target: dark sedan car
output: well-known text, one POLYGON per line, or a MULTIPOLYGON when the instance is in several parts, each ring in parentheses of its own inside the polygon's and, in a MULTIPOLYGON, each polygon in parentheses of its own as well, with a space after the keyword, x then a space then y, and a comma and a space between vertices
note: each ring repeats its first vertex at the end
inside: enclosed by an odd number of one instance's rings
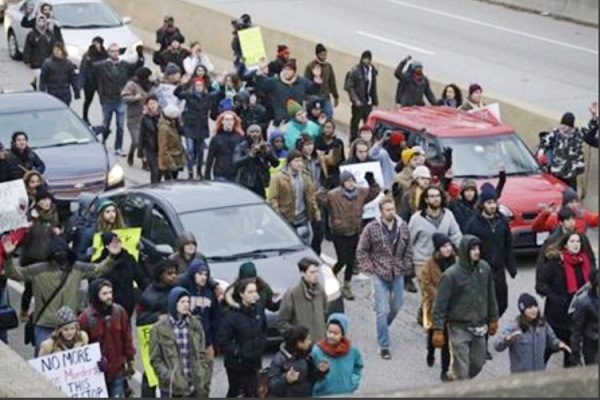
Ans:
POLYGON ((98 140, 94 132, 67 106, 53 96, 40 92, 0 93, 0 140, 8 149, 11 145, 11 137, 14 132, 23 131, 29 136, 29 144, 44 162, 46 166, 44 176, 62 211, 68 211, 69 204, 82 192, 98 193, 113 188, 123 186, 124 178, 123 169, 98 140))
MULTIPOLYGON (((244 261, 253 261, 256 265, 258 272, 271 286, 275 293, 282 293, 299 282, 298 261, 304 257, 320 259, 312 249, 304 244, 291 227, 260 197, 236 184, 219 182, 193 182, 180 181, 132 188, 125 188, 103 193, 100 198, 109 198, 120 207, 127 227, 142 227, 142 259, 150 261, 169 256, 177 246, 177 236, 186 231, 193 232, 198 242, 199 251, 206 257, 211 269, 211 275, 225 287, 236 279, 239 267, 244 261)), ((330 313, 343 311, 343 300, 340 294, 340 286, 329 265, 321 264, 321 281, 328 296, 330 313)), ((275 327, 276 315, 268 312, 269 337, 275 340, 280 336, 275 327)))

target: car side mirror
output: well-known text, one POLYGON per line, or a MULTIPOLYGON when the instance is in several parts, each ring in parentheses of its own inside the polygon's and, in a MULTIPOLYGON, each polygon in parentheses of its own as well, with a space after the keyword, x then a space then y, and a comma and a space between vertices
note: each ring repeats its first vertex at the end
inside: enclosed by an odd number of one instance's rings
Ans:
POLYGON ((128 16, 122 18, 122 20, 123 24, 127 25, 131 23, 132 21, 131 17, 126 17, 128 16))
POLYGON ((160 244, 155 246, 155 250, 160 253, 165 254, 169 254, 169 255, 174 253, 174 249, 168 244, 160 244))

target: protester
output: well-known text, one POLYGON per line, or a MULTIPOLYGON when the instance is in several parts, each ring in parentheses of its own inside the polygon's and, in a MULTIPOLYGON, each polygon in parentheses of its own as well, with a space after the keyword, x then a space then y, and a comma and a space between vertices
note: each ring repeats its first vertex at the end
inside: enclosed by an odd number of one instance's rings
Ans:
POLYGON ((511 373, 518 373, 536 371, 542 371, 546 369, 546 364, 544 360, 545 351, 564 351, 571 354, 571 349, 563 342, 558 339, 549 324, 541 317, 537 301, 534 297, 527 293, 522 293, 517 301, 520 315, 506 326, 496 339, 495 346, 496 350, 500 352, 509 349, 511 373))
POLYGON ((581 356, 582 354, 585 365, 598 365, 598 308, 598 270, 594 269, 590 275, 589 284, 589 288, 581 293, 581 297, 576 295, 570 308, 573 308, 570 342, 572 350, 571 357, 571 365, 581 365, 581 356))
POLYGON ((87 333, 80 328, 77 321, 77 317, 73 310, 66 306, 62 306, 57 312, 56 321, 57 319, 57 326, 52 335, 41 344, 39 355, 41 357, 52 354, 70 350, 88 345, 89 339, 87 333))
POLYGON ((96 224, 83 232, 81 241, 82 247, 86 249, 87 255, 86 260, 89 260, 93 253, 93 238, 96 233, 102 233, 125 228, 123 217, 121 211, 113 201, 106 199, 98 201, 96 209, 96 224))
POLYGON ((52 5, 48 2, 43 2, 38 9, 37 13, 34 13, 35 8, 35 4, 32 3, 27 5, 27 12, 23 14, 20 26, 24 28, 35 28, 37 20, 40 16, 44 16, 46 18, 49 32, 53 35, 56 41, 65 43, 64 42, 60 27, 58 21, 55 19, 52 5))
POLYGON ((378 346, 380 356, 385 360, 391 360, 390 342, 388 329, 401 309, 403 302, 404 277, 414 272, 413 253, 409 237, 409 229, 406 223, 396 215, 394 201, 390 196, 385 196, 378 202, 381 216, 372 221, 366 226, 361 234, 356 252, 356 257, 361 270, 371 277, 372 290, 374 294, 378 346))
POLYGON ((68 58, 67 52, 63 43, 58 42, 53 45, 51 57, 47 58, 42 65, 39 84, 39 90, 54 96, 68 105, 70 105, 71 99, 71 87, 77 101, 80 97, 80 79, 78 75, 77 68, 68 58))
POLYGON ((157 87, 154 93, 155 93, 159 101, 160 106, 163 110, 169 105, 173 105, 183 111, 182 100, 175 95, 175 91, 182 82, 182 75, 180 67, 172 63, 166 65, 164 70, 162 80, 157 87))
POLYGON ((410 55, 400 61, 395 71, 394 75, 399 82, 397 88, 395 101, 397 105, 406 106, 425 106, 423 98, 425 96, 431 105, 436 105, 438 101, 432 91, 430 85, 428 78, 423 73, 423 66, 421 62, 413 60, 405 72, 404 69, 412 58, 410 55))
POLYGON ((184 59, 183 64, 183 68, 185 72, 188 76, 194 75, 197 70, 198 66, 203 66, 208 73, 212 73, 215 69, 211 61, 207 55, 203 52, 202 47, 199 42, 195 41, 190 44, 190 54, 184 59))
POLYGON ((32 83, 34 90, 38 88, 41 68, 45 60, 52 55, 52 48, 57 41, 49 27, 47 18, 43 14, 39 14, 35 20, 35 24, 26 36, 25 43, 23 50, 23 62, 34 71, 34 77, 32 83))
POLYGON ((19 168, 15 168, 16 164, 13 160, 12 154, 6 151, 6 149, 0 141, 0 183, 21 179, 24 175, 19 168))
POLYGON ((364 366, 360 352, 351 342, 348 337, 349 324, 346 315, 339 313, 332 313, 327 320, 327 333, 325 338, 318 341, 311 351, 311 357, 319 372, 320 379, 314 383, 312 393, 314 397, 321 396, 351 394, 359 388, 362 377, 362 370, 364 366))
POLYGON ((396 202, 397 211, 401 211, 404 193, 410 189, 414 181, 413 174, 414 171, 417 167, 425 165, 425 157, 424 152, 418 145, 411 148, 406 148, 401 152, 402 170, 396 174, 392 186, 392 192, 396 202))
MULTIPOLYGON (((575 230, 580 233, 585 234, 588 228, 598 227, 599 221, 598 213, 583 209, 580 199, 575 190, 571 188, 567 188, 563 191, 562 200, 562 207, 567 207, 573 210, 575 214, 575 230)), ((558 214, 554 203, 549 203, 536 217, 532 223, 531 229, 535 232, 541 232, 552 231, 559 226, 558 214)))
POLYGON ((181 115, 180 109, 174 105, 168 104, 162 111, 162 115, 158 123, 158 165, 160 173, 166 181, 177 179, 178 173, 184 169, 186 164, 186 156, 179 133, 180 124, 179 119, 181 115))
POLYGON ((314 122, 308 119, 305 109, 297 102, 292 99, 289 99, 286 104, 287 109, 290 120, 285 124, 283 129, 286 148, 290 150, 297 148, 297 142, 302 134, 307 134, 314 140, 321 134, 321 127, 314 122))
POLYGON ((481 85, 474 83, 469 86, 468 91, 468 96, 466 101, 461 105, 459 109, 463 111, 470 111, 479 109, 485 107, 485 103, 483 101, 483 91, 481 85))
POLYGON ((146 100, 153 90, 153 86, 150 80, 152 72, 149 68, 143 67, 136 70, 132 79, 127 82, 121 93, 122 100, 126 103, 127 109, 126 113, 127 117, 127 126, 131 138, 131 142, 127 157, 127 162, 129 166, 133 166, 135 152, 138 147, 141 123, 143 115, 144 107, 146 100))
POLYGON ((413 180, 409 188, 402 192, 402 197, 400 203, 399 216, 406 221, 410 223, 411 216, 419 210, 421 197, 423 193, 431 184, 431 173, 428 167, 424 165, 420 165, 413 170, 412 174, 413 180))
POLYGON ((23 178, 26 173, 33 170, 37 171, 42 175, 46 170, 45 164, 33 149, 28 144, 29 139, 27 133, 20 131, 12 133, 10 155, 7 159, 13 170, 13 174, 18 176, 19 178, 23 178))
POLYGON ((89 244, 84 241, 90 238, 85 236, 94 231, 96 223, 96 217, 95 213, 100 201, 97 195, 87 192, 81 192, 77 197, 77 211, 72 214, 67 221, 64 231, 65 239, 70 243, 78 261, 85 261, 89 260, 88 251, 89 244))
POLYGON ((253 262, 249 261, 240 265, 237 279, 225 290, 224 297, 225 301, 222 307, 226 312, 230 307, 231 303, 235 302, 234 296, 236 284, 243 280, 249 280, 256 285, 256 288, 259 298, 257 302, 263 310, 268 310, 272 312, 276 312, 280 309, 281 303, 280 294, 275 294, 270 286, 262 277, 258 276, 256 266, 253 262))
POLYGON ((243 132, 241 129, 241 119, 231 111, 227 111, 220 114, 215 123, 215 136, 210 140, 204 176, 206 180, 221 179, 231 181, 235 181, 234 154, 236 146, 243 140, 243 132))
POLYGON ((582 129, 583 134, 584 134, 583 138, 584 142, 588 144, 589 146, 597 149, 599 141, 598 132, 598 127, 599 123, 598 118, 598 102, 593 102, 589 108, 590 112, 596 117, 591 119, 588 125, 588 129, 582 129))
POLYGON ((246 89, 236 94, 234 98, 234 110, 237 115, 239 115, 242 121, 242 128, 246 130, 252 125, 260 125, 264 141, 267 139, 267 132, 270 123, 270 119, 266 108, 258 102, 258 98, 255 92, 252 88, 246 88, 246 89))
POLYGON ((95 92, 98 90, 98 80, 92 64, 108 59, 108 53, 104 46, 104 39, 98 35, 92 39, 92 42, 88 49, 83 55, 79 71, 79 75, 81 79, 81 84, 84 93, 83 116, 83 120, 89 124, 89 109, 92 103, 95 92))
POLYGON ((447 327, 450 346, 452 352, 451 369, 451 380, 462 380, 471 379, 478 375, 486 361, 486 335, 495 336, 498 325, 498 312, 491 267, 480 257, 481 240, 471 235, 465 235, 460 241, 458 248, 458 261, 443 273, 438 286, 438 290, 433 309, 433 329, 432 342, 435 347, 442 348, 445 344, 444 327, 447 327))
POLYGON ((378 105, 377 79, 378 71, 372 64, 372 51, 366 50, 361 55, 359 64, 355 66, 347 73, 345 81, 344 90, 348 93, 352 106, 352 115, 350 123, 350 141, 352 142, 357 138, 358 134, 359 122, 362 120, 365 125, 367 119, 373 107, 378 105))
POLYGON ((460 108, 463 103, 463 98, 462 93, 459 87, 453 83, 446 85, 442 91, 441 97, 436 105, 449 107, 454 108, 460 108))
POLYGON ((270 134, 269 139, 270 147, 275 157, 279 159, 281 164, 286 162, 286 159, 289 152, 286 150, 283 134, 278 130, 273 130, 270 134))
POLYGON ((275 60, 271 61, 268 65, 269 72, 269 76, 279 75, 284 67, 290 60, 291 52, 288 46, 284 44, 277 46, 277 54, 275 60))
POLYGON ((184 69, 184 60, 190 56, 190 52, 186 49, 182 48, 181 43, 174 37, 169 44, 167 48, 160 52, 155 52, 153 55, 153 62, 158 65, 159 65, 161 72, 164 72, 166 67, 170 64, 175 64, 183 73, 184 69))
MULTIPOLYGON (((323 126, 321 133, 315 140, 315 147, 319 156, 323 161, 323 185, 325 189, 330 190, 340 185, 340 166, 346 159, 343 142, 335 133, 336 126, 333 120, 327 120, 323 126)), ((323 217, 326 224, 328 223, 327 218, 323 217)))
POLYGON ((174 18, 171 16, 164 16, 163 26, 156 31, 156 43, 159 44, 159 52, 163 51, 171 44, 173 40, 177 40, 181 44, 185 43, 185 39, 178 28, 174 24, 174 18))
POLYGON ((161 114, 158 98, 154 95, 151 95, 145 99, 144 114, 141 121, 138 153, 138 157, 142 158, 142 162, 146 165, 150 173, 150 183, 159 183, 161 178, 158 163, 158 124, 161 114))
POLYGON ((307 327, 311 337, 316 341, 321 340, 325 335, 325 323, 328 303, 327 296, 323 288, 319 282, 319 268, 320 262, 312 259, 304 258, 297 262, 301 277, 300 283, 287 291, 284 295, 278 315, 278 323, 280 332, 283 334, 293 326, 301 325, 307 327))
POLYGON ((23 177, 24 182, 29 201, 29 211, 36 206, 36 194, 39 187, 46 186, 43 176, 37 171, 33 170, 26 173, 23 177))
POLYGON ((327 60, 327 50, 323 44, 318 43, 315 48, 315 52, 316 58, 306 66, 304 74, 305 78, 312 81, 315 77, 313 71, 317 65, 321 70, 322 83, 318 94, 322 100, 324 114, 327 116, 327 119, 333 119, 333 108, 338 106, 339 102, 339 97, 334 70, 332 65, 327 60))
POLYGON ((395 165, 385 148, 385 144, 389 139, 389 131, 380 138, 376 139, 371 128, 365 125, 360 128, 359 133, 359 137, 369 143, 369 148, 368 155, 370 160, 378 162, 381 167, 383 182, 383 187, 386 191, 392 187, 394 176, 394 169, 395 165))
MULTIPOLYGON (((401 160, 401 154, 403 150, 407 147, 405 134, 401 131, 390 131, 389 134, 385 131, 383 135, 389 135, 388 140, 384 142, 383 147, 389 155, 391 160, 397 165, 401 160)), ((396 170, 396 167, 393 169, 396 170)))
POLYGON ((150 331, 150 351, 151 363, 158 377, 161 397, 191 397, 205 398, 209 397, 211 376, 208 369, 208 361, 205 349, 205 338, 200 321, 192 316, 191 309, 190 295, 188 291, 180 287, 174 287, 168 295, 168 308, 169 316, 155 324, 150 331))
POLYGON ((178 237, 177 244, 177 251, 168 257, 170 262, 171 260, 176 267, 178 275, 186 274, 193 261, 199 258, 203 259, 202 255, 198 253, 196 236, 191 232, 184 232, 178 237))

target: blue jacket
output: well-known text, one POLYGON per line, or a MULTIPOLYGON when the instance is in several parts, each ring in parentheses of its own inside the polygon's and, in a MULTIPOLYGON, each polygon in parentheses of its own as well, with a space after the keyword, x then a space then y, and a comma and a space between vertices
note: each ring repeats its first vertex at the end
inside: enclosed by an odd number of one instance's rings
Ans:
POLYGON ((288 151, 296 149, 296 144, 298 139, 300 138, 301 134, 306 133, 314 140, 321 134, 321 127, 317 124, 312 121, 308 120, 305 125, 300 124, 294 118, 285 124, 283 136, 284 138, 285 145, 288 151))

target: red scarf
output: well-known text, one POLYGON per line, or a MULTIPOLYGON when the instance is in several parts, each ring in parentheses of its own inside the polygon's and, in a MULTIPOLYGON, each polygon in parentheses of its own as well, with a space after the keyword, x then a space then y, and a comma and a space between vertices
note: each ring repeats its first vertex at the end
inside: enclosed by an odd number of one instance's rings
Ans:
POLYGON ((320 340, 317 345, 327 354, 332 357, 338 357, 346 355, 350 351, 351 345, 350 341, 346 338, 342 338, 338 346, 334 348, 328 343, 326 339, 320 340))
POLYGON ((585 283, 589 282, 589 277, 591 270, 591 264, 587 255, 580 251, 580 254, 572 254, 566 250, 562 250, 562 254, 563 266, 565 274, 566 290, 568 294, 575 294, 580 287, 577 280, 576 268, 580 268, 585 283))

